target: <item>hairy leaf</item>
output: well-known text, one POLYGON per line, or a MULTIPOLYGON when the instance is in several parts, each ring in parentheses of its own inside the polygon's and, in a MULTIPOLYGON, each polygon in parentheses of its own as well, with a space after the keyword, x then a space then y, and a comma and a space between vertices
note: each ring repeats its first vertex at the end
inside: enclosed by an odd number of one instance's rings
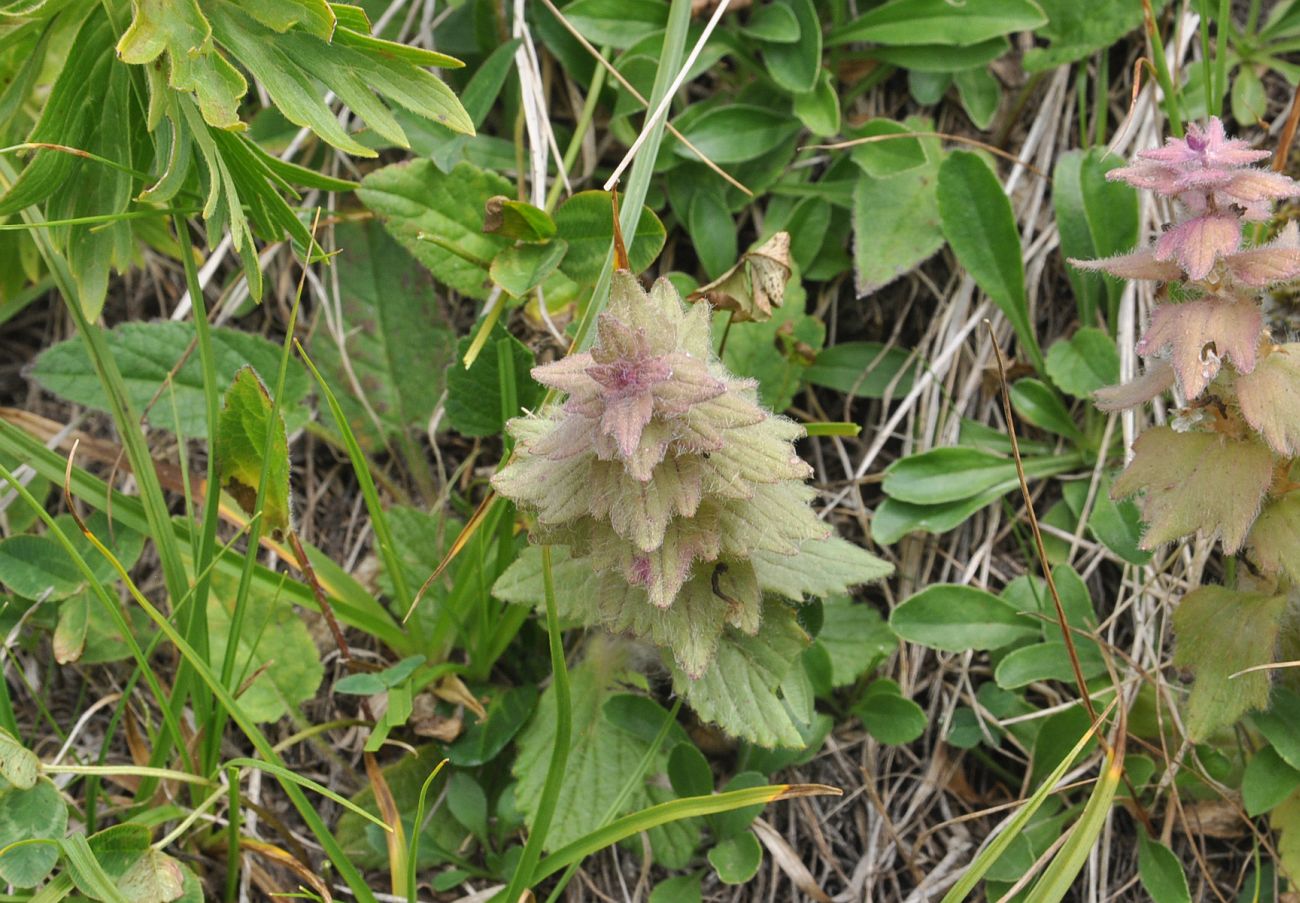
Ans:
POLYGON ((1137 352, 1147 358, 1169 348, 1180 386, 1188 399, 1196 398, 1218 374, 1223 359, 1230 357, 1239 373, 1250 373, 1255 367, 1263 327, 1262 312, 1253 301, 1213 296, 1177 304, 1165 304, 1156 308, 1150 326, 1137 345, 1137 352))
POLYGON ((1174 613, 1175 664, 1195 670, 1196 678, 1188 704, 1186 722, 1190 738, 1197 742, 1205 740, 1217 729, 1231 724, 1248 711, 1268 705, 1270 681, 1267 672, 1254 672, 1229 679, 1236 672, 1271 661, 1286 600, 1285 595, 1236 591, 1220 586, 1203 586, 1183 597, 1174 613))
POLYGON ((1300 344, 1292 343, 1279 346, 1267 346, 1267 351, 1252 371, 1239 375, 1236 380, 1237 399, 1244 417, 1276 452, 1285 457, 1300 456, 1300 344))
POLYGON ((222 488, 231 493, 249 515, 257 514, 256 499, 265 469, 267 483, 263 492, 261 513, 265 527, 277 536, 291 527, 292 516, 287 439, 281 414, 272 410, 272 401, 266 388, 250 366, 239 371, 227 392, 219 423, 216 447, 222 488))
POLYGON ((1226 553, 1238 551, 1260 509, 1261 502, 1272 480, 1273 458, 1265 444, 1252 440, 1238 440, 1212 433, 1178 433, 1165 426, 1144 431, 1134 443, 1134 459, 1112 487, 1112 498, 1121 499, 1143 492, 1139 505, 1147 525, 1141 548, 1148 549, 1197 531, 1221 538, 1226 553))

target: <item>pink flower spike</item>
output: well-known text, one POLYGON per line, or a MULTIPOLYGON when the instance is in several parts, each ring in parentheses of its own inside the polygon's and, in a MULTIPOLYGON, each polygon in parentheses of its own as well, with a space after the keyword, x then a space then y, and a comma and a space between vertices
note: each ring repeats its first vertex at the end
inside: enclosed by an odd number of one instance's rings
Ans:
POLYGON ((1253 287, 1261 287, 1294 279, 1300 275, 1300 228, 1295 221, 1291 221, 1274 241, 1261 247, 1241 251, 1224 257, 1224 264, 1230 276, 1238 282, 1253 287))
POLYGON ((1154 280, 1165 282, 1178 280, 1183 277, 1182 268, 1175 262, 1156 260, 1152 248, 1145 248, 1132 253, 1101 259, 1087 260, 1069 259, 1069 263, 1077 268, 1089 271, 1100 271, 1124 279, 1154 280))
POLYGON ((1155 245, 1154 256, 1157 261, 1177 260, 1191 280, 1201 280, 1209 274, 1218 258, 1236 251, 1240 242, 1240 223, 1234 215, 1214 214, 1194 218, 1171 228, 1160 237, 1155 245))
POLYGON ((1176 165, 1185 169, 1189 163, 1203 166, 1242 166, 1257 162, 1270 156, 1270 151, 1251 149, 1248 142, 1238 139, 1227 139, 1222 122, 1218 117, 1211 117, 1207 125, 1203 128, 1196 124, 1189 124, 1186 137, 1180 139, 1168 138, 1164 147, 1138 153, 1141 159, 1176 165))
POLYGON ((1218 374, 1223 359, 1231 358, 1238 372, 1249 373, 1254 369, 1263 326, 1262 312, 1258 306, 1248 301, 1237 301, 1217 296, 1211 296, 1193 301, 1160 305, 1155 309, 1150 326, 1137 345, 1136 351, 1144 357, 1152 357, 1167 347, 1171 349, 1171 360, 1184 395, 1190 400, 1196 398, 1218 374))

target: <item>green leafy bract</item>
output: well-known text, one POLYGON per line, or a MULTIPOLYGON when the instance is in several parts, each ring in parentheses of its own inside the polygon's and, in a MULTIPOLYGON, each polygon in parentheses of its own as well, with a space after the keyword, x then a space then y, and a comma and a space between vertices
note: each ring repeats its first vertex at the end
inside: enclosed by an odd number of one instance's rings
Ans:
POLYGON ((282 417, 273 407, 268 391, 252 368, 246 367, 239 371, 227 392, 219 422, 216 447, 222 488, 231 493, 249 515, 260 513, 267 528, 276 536, 291 528, 292 518, 287 440, 282 417), (259 513, 256 503, 264 472, 266 481, 259 513))

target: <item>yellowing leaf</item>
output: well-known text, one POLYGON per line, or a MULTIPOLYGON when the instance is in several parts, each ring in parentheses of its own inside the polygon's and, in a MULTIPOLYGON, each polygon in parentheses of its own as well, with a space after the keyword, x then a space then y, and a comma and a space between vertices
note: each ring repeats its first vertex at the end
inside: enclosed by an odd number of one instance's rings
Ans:
POLYGON ((1118 500, 1143 492, 1139 505, 1147 527, 1140 546, 1145 550, 1200 530, 1222 539, 1225 552, 1237 552, 1256 517, 1272 479, 1273 457, 1266 446, 1255 440, 1236 440, 1212 432, 1178 433, 1164 426, 1145 431, 1134 444, 1135 458, 1112 486, 1112 497, 1118 500))
POLYGON ((158 850, 150 848, 116 881, 118 890, 129 900, 139 903, 169 903, 183 895, 184 873, 179 862, 158 850))
POLYGON ((272 402, 267 390, 251 367, 245 367, 238 372, 226 395, 226 402, 219 421, 217 450, 222 488, 231 493, 250 516, 256 513, 256 499, 264 468, 264 453, 270 452, 265 468, 267 482, 262 501, 264 524, 274 535, 290 528, 291 518, 287 440, 282 416, 277 412, 272 423, 272 402))
POLYGON ((1231 678, 1236 672, 1271 661, 1287 597, 1255 592, 1239 592, 1220 586, 1204 586, 1185 596, 1175 611, 1173 620, 1176 641, 1174 664, 1194 669, 1196 677, 1188 704, 1186 723, 1191 739, 1201 742, 1220 727, 1231 724, 1249 710, 1267 706, 1270 684, 1268 672, 1255 672, 1231 678))
POLYGON ((1293 343, 1269 348, 1251 372, 1239 375, 1236 381, 1238 400, 1243 416, 1279 454, 1289 457, 1300 455, 1300 344, 1293 343))
POLYGON ((717 279, 688 296, 689 301, 706 300, 716 309, 734 311, 734 321, 759 321, 771 319, 773 308, 782 306, 786 285, 791 278, 790 234, 782 231, 776 233, 760 247, 744 254, 738 262, 717 279))

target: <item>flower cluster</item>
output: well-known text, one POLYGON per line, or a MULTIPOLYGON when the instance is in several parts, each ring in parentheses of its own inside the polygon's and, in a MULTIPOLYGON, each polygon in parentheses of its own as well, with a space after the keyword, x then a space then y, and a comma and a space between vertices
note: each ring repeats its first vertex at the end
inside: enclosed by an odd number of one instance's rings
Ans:
POLYGON ((598 321, 598 340, 591 349, 533 369, 537 381, 568 394, 565 402, 508 424, 517 444, 513 460, 493 478, 493 488, 535 515, 532 536, 536 542, 567 547, 568 558, 591 574, 582 598, 565 605, 568 617, 645 638, 666 649, 687 678, 699 678, 712 661, 727 628, 755 636, 764 617, 764 590, 801 599, 800 587, 789 589, 792 566, 812 543, 872 562, 868 577, 859 566, 848 583, 883 575, 889 568, 846 543, 827 547, 831 531, 808 506, 815 492, 803 482, 812 472, 792 446, 804 429, 758 405, 755 381, 732 376, 713 353, 710 306, 700 303, 687 310, 669 281, 661 279, 648 294, 626 270, 614 275, 609 305, 598 321))
POLYGON ((1108 176, 1175 201, 1180 213, 1151 246, 1104 260, 1071 261, 1075 266, 1127 278, 1182 283, 1181 300, 1165 300, 1157 306, 1135 350, 1147 361, 1146 372, 1128 384, 1101 390, 1095 398, 1104 411, 1136 406, 1177 385, 1189 406, 1178 419, 1179 429, 1150 429, 1137 440, 1134 461, 1113 487, 1118 496, 1142 493, 1146 548, 1200 530, 1220 537, 1228 553, 1248 544, 1263 564, 1280 544, 1300 553, 1300 535, 1281 536, 1277 506, 1300 504, 1290 472, 1300 448, 1300 344, 1273 344, 1257 297, 1261 288, 1300 276, 1300 229, 1291 221, 1271 243, 1243 247, 1243 224, 1268 221, 1273 201, 1300 194, 1300 185, 1285 175, 1252 166, 1270 155, 1226 136, 1221 120, 1212 117, 1205 127, 1191 125, 1185 138, 1168 140, 1163 148, 1140 152, 1132 165, 1111 170, 1108 176), (1217 491, 1207 493, 1206 481, 1213 481, 1217 491))

